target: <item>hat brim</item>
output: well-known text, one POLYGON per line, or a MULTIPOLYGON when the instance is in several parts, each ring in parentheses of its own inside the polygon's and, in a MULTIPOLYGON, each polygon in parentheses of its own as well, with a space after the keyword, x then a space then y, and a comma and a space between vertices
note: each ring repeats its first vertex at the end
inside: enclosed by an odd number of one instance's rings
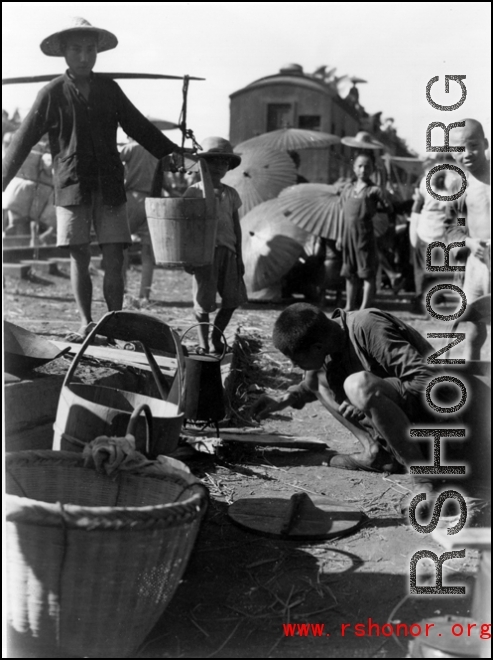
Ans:
POLYGON ((374 150, 382 150, 385 148, 384 145, 376 141, 368 142, 360 140, 357 140, 353 137, 341 137, 341 143, 346 146, 354 148, 374 150))
POLYGON ((95 34, 98 36, 97 49, 98 53, 113 49, 118 45, 118 39, 114 34, 104 29, 93 27, 78 26, 73 28, 69 28, 55 33, 47 37, 41 42, 40 47, 44 55, 64 57, 61 46, 62 37, 75 32, 85 32, 95 34))
POLYGON ((222 158, 228 158, 230 161, 230 170, 234 169, 240 165, 241 161, 241 157, 236 154, 232 154, 216 152, 212 151, 213 152, 206 152, 200 153, 202 152, 197 153, 198 158, 210 159, 219 157, 222 158))

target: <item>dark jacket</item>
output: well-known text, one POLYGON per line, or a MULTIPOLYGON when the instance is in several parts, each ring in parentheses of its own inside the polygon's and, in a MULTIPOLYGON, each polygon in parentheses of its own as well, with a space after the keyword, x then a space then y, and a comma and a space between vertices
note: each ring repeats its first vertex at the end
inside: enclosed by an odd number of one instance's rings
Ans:
POLYGON ((119 124, 124 131, 157 158, 161 158, 178 148, 135 108, 114 80, 102 74, 91 74, 91 88, 88 101, 83 98, 70 75, 66 73, 52 81, 40 91, 32 108, 19 129, 15 134, 3 161, 3 191, 15 175, 32 148, 48 131, 54 170, 55 204, 61 206, 70 206, 89 202, 91 192, 101 186, 104 205, 118 205, 126 202, 123 166, 117 148, 117 129, 119 124))
MULTIPOLYGON (((352 345, 354 353, 348 349, 333 358, 328 355, 324 368, 329 385, 340 404, 346 398, 343 389, 344 381, 350 374, 364 370, 379 377, 401 382, 399 389, 404 397, 408 394, 421 398, 431 379, 439 373, 436 366, 427 365, 427 359, 434 351, 432 345, 413 328, 391 314, 374 308, 348 313, 336 308, 331 319, 339 319, 346 336, 346 341, 352 345)), ((300 384, 290 387, 290 391, 296 394, 295 407, 300 408, 305 404, 317 398, 303 380, 300 384)))

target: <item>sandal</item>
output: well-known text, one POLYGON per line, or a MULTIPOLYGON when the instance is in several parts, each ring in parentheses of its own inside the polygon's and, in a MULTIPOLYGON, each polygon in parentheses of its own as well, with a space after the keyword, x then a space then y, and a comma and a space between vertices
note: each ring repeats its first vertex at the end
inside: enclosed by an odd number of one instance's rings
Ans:
MULTIPOLYGON (((83 344, 87 337, 97 325, 95 322, 91 322, 85 326, 81 327, 79 331, 69 333, 63 338, 66 343, 83 344)), ((97 346, 112 346, 116 348, 117 344, 113 338, 97 335, 93 339, 91 343, 97 346)))
POLYGON ((96 322, 89 322, 86 326, 82 326, 78 331, 74 332, 70 332, 64 337, 64 341, 70 343, 82 344, 90 333, 96 326, 96 322))
POLYGON ((379 448, 378 454, 370 460, 366 455, 360 454, 335 454, 328 462, 330 467, 359 471, 376 472, 380 473, 385 472, 396 474, 403 473, 405 468, 390 454, 382 448, 379 448))

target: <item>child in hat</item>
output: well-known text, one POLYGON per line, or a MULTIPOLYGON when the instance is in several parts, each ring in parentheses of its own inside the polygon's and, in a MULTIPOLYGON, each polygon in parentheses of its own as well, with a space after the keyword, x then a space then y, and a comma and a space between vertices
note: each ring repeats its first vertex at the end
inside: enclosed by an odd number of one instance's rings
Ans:
POLYGON ((3 191, 16 174, 32 148, 44 134, 48 133, 53 162, 57 221, 57 245, 67 247, 71 258, 71 281, 81 321, 78 331, 67 336, 68 341, 82 342, 94 326, 91 313, 92 285, 89 271, 91 229, 93 228, 103 256, 105 269, 103 291, 108 310, 121 310, 123 302, 124 284, 123 271, 124 249, 132 242, 127 219, 123 168, 117 148, 116 139, 118 125, 158 159, 183 150, 168 139, 136 109, 113 79, 105 75, 93 73, 98 53, 115 48, 118 42, 116 36, 109 31, 93 26, 83 18, 75 18, 70 26, 45 38, 40 46, 44 55, 64 57, 68 67, 66 72, 53 80, 40 91, 32 108, 11 142, 3 161, 3 191))
MULTIPOLYGON (((222 353, 225 347, 222 338, 222 334, 229 323, 236 308, 247 301, 246 287, 243 280, 244 268, 241 249, 242 241, 238 210, 242 203, 237 191, 221 181, 228 171, 238 166, 242 158, 234 153, 231 144, 225 139, 218 137, 210 137, 202 141, 203 150, 197 154, 206 160, 213 184, 216 201, 216 208, 218 223, 214 260, 211 265, 193 268, 193 296, 195 316, 199 323, 209 323, 209 316, 216 308, 216 292, 221 296, 222 305, 215 318, 211 339, 214 353, 222 353)), ((209 353, 209 326, 200 324, 198 332, 200 353, 209 353)), ((185 193, 184 197, 204 197, 203 183, 199 182, 190 187, 185 193)))

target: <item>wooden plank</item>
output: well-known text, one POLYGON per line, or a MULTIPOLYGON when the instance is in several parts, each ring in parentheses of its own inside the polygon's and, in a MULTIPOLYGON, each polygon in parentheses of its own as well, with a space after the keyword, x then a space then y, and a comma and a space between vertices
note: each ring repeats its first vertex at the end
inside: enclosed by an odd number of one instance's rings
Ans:
MULTIPOLYGON (((107 347, 90 345, 87 348, 84 355, 98 359, 119 363, 124 363, 140 367, 149 367, 147 359, 144 353, 107 347)), ((156 361, 161 370, 172 375, 176 372, 177 362, 174 358, 155 355, 156 361)), ((55 345, 60 348, 70 348, 70 354, 77 354, 81 348, 81 344, 70 343, 61 341, 52 340, 55 345)))
POLYGON ((21 263, 29 266, 32 271, 45 274, 55 274, 57 271, 57 263, 53 260, 22 260, 21 263))
POLYGON ((240 433, 231 433, 220 429, 220 436, 223 441, 228 442, 240 442, 246 444, 261 446, 317 450, 321 451, 327 448, 327 443, 317 438, 311 437, 301 437, 271 434, 248 433, 244 434, 240 433))
POLYGON ((31 267, 25 264, 13 263, 3 263, 3 275, 8 277, 20 279, 27 279, 31 271, 31 267))
POLYGON ((8 236, 4 236, 2 241, 4 249, 12 247, 29 247, 31 240, 31 234, 23 234, 25 235, 8 236))
MULTIPOLYGON (((33 248, 28 246, 24 247, 3 247, 3 255, 4 263, 14 263, 19 261, 22 259, 33 259, 35 251, 38 258, 44 259, 55 258, 68 254, 67 248, 59 247, 52 245, 40 246, 33 248)), ((98 256, 102 254, 98 243, 90 243, 90 252, 92 256, 98 256)))
MULTIPOLYGON (((150 368, 145 354, 137 351, 132 351, 100 346, 90 346, 85 350, 85 355, 98 359, 114 362, 128 366, 133 366, 148 371, 150 368)), ((176 373, 177 363, 176 358, 155 355, 156 362, 165 375, 172 376, 176 373)), ((227 354, 221 363, 220 369, 223 386, 230 375, 231 371, 232 354, 227 354)), ((54 340, 50 340, 61 349, 69 347, 71 354, 76 354, 80 349, 81 344, 77 344, 54 340)))
MULTIPOLYGON (((70 267, 71 261, 71 257, 54 257, 49 259, 49 261, 55 264, 59 267, 63 266, 70 267)), ((98 269, 102 269, 102 263, 103 259, 101 255, 96 256, 92 256, 90 261, 90 265, 98 269)))

